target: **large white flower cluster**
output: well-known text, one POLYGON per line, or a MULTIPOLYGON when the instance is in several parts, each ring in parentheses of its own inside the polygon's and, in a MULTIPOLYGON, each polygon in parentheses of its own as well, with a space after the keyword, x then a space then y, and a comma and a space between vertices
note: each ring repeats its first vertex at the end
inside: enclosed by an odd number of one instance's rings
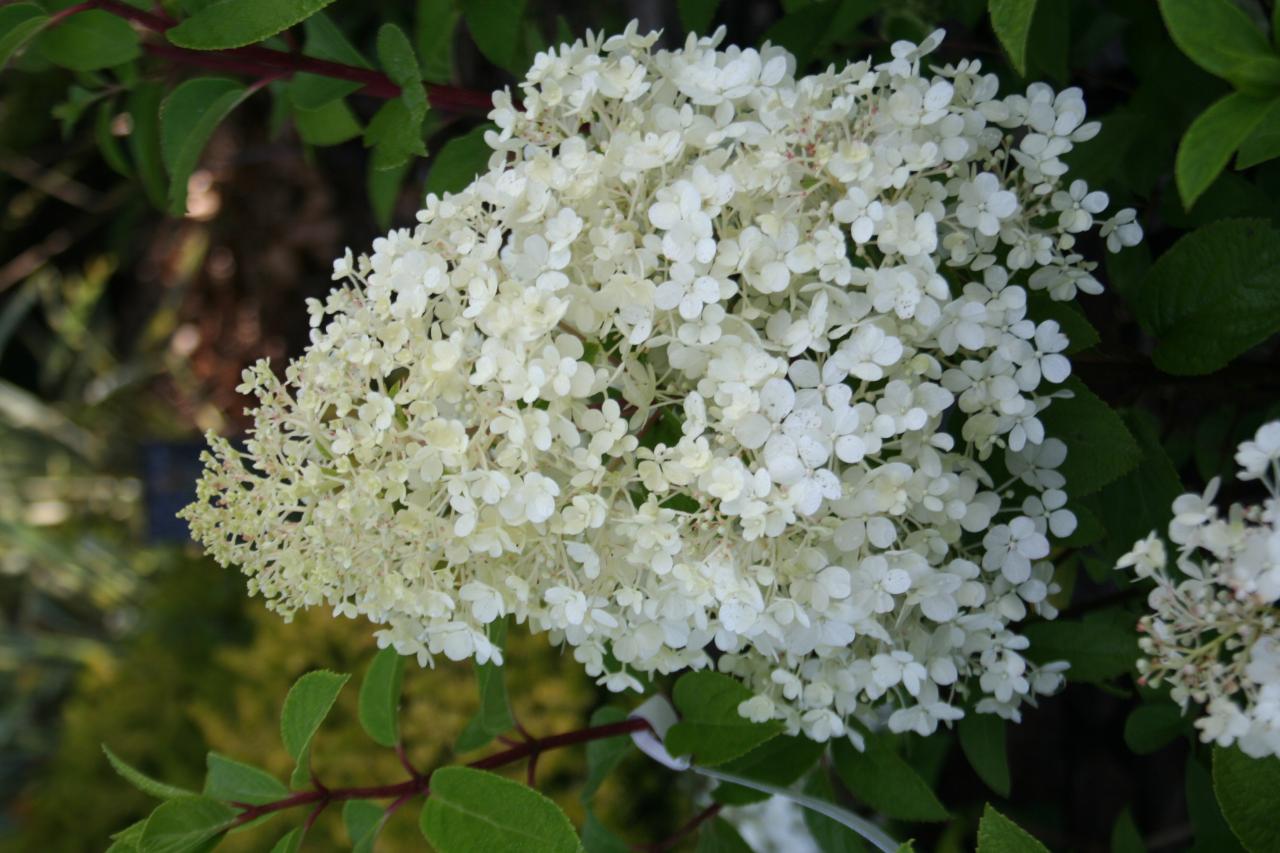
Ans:
POLYGON ((1236 743, 1251 757, 1280 756, 1280 420, 1262 426, 1253 440, 1241 444, 1236 455, 1241 480, 1259 480, 1269 494, 1259 506, 1232 505, 1223 517, 1213 503, 1220 482, 1212 479, 1204 495, 1186 494, 1175 500, 1167 537, 1177 547, 1176 574, 1170 574, 1165 544, 1153 531, 1117 564, 1155 582, 1148 600, 1153 613, 1141 617, 1139 670, 1146 684, 1169 683, 1172 697, 1185 711, 1191 703, 1205 707, 1195 723, 1203 741, 1225 746, 1236 743))
POLYGON ((242 564, 254 588, 282 612, 322 603, 380 624, 379 640, 428 663, 433 657, 499 659, 485 626, 507 615, 572 647, 577 660, 612 689, 640 688, 636 675, 715 666, 742 679, 755 694, 740 710, 822 739, 843 733, 850 714, 925 733, 962 715, 961 704, 1015 718, 1020 703, 1059 684, 1059 668, 1035 669, 1013 625, 1032 611, 1052 618, 1050 541, 1075 527, 1057 467, 1066 453, 1038 418, 1070 370, 1062 328, 1029 315, 1028 289, 1062 300, 1101 290, 1076 240, 1095 226, 1114 250, 1141 238, 1131 210, 1102 221, 1108 197, 1066 177, 1062 156, 1096 131, 1075 88, 1056 94, 1042 84, 1003 98, 977 61, 926 69, 923 59, 942 39, 892 45, 892 59, 796 79, 794 58, 779 47, 717 49, 723 32, 663 51, 632 25, 623 35, 564 45, 537 56, 517 107, 507 92, 496 93, 489 169, 460 194, 429 198, 416 226, 375 241, 373 254, 338 261, 329 299, 311 304, 312 344, 279 381, 265 362, 247 371, 244 390, 258 395, 254 430, 244 453, 217 438, 189 521, 220 562, 242 564))

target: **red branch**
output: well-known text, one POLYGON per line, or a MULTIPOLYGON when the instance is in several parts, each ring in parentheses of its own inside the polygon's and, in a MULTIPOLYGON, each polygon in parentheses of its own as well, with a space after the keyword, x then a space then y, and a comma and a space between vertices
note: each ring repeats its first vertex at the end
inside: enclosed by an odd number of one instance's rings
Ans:
MULTIPOLYGON (((331 803, 357 799, 393 799, 392 807, 397 808, 413 796, 429 794, 429 776, 420 775, 403 782, 376 786, 340 788, 327 788, 320 786, 274 801, 258 805, 241 805, 234 824, 243 825, 271 813, 308 805, 314 806, 316 815, 331 803)), ((477 769, 492 769, 535 757, 545 751, 631 733, 650 727, 644 719, 632 718, 620 722, 586 728, 541 738, 536 738, 506 750, 472 762, 468 766, 477 769)))
MULTIPOLYGON (((402 88, 384 74, 375 70, 254 45, 224 50, 189 50, 164 42, 144 42, 143 47, 147 52, 176 63, 270 79, 291 76, 298 73, 309 73, 361 84, 360 94, 383 99, 393 99, 400 96, 402 88)), ((178 22, 167 16, 138 9, 117 0, 86 0, 58 14, 57 21, 86 9, 98 9, 115 15, 151 32, 163 34, 178 22)), ((493 106, 490 93, 426 83, 425 88, 432 106, 447 112, 486 112, 493 106)))

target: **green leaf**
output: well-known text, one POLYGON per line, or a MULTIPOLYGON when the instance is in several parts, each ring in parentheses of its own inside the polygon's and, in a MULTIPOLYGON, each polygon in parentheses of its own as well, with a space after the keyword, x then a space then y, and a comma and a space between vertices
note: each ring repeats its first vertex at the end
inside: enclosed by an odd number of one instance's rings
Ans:
POLYGON ((149 795, 164 800, 192 796, 193 792, 158 781, 134 768, 115 755, 112 750, 104 744, 102 749, 113 769, 122 777, 136 788, 149 795))
MULTIPOLYGON (((586 743, 586 755, 588 775, 580 793, 581 800, 585 803, 591 799, 605 778, 632 749, 632 739, 626 734, 592 741, 586 743)), ((611 706, 604 706, 596 710, 591 716, 589 724, 594 727, 623 721, 628 716, 624 710, 611 706)))
POLYGON ((1141 835, 1127 806, 1118 816, 1112 830, 1110 842, 1110 853, 1145 853, 1146 849, 1141 835))
POLYGON ((1267 101, 1236 92, 1228 95, 1215 102, 1194 120, 1182 138, 1176 155, 1175 178, 1185 208, 1189 210, 1199 197, 1219 175, 1237 149, 1253 132, 1260 122, 1267 109, 1267 101))
POLYGON ((1243 850, 1222 814, 1213 789, 1213 782, 1210 770, 1197 761, 1195 751, 1188 752, 1184 773, 1187 810, 1194 833, 1194 843, 1190 849, 1199 853, 1226 853, 1243 850))
POLYGON ((217 0, 165 32, 170 42, 180 47, 197 50, 222 50, 240 47, 264 40, 307 19, 328 5, 332 0, 217 0))
POLYGON ((1271 160, 1280 155, 1280 98, 1271 101, 1256 127, 1246 140, 1240 145, 1234 169, 1243 170, 1271 160))
POLYGON ((408 163, 414 156, 425 156, 426 152, 421 133, 421 122, 415 123, 403 99, 395 99, 384 104, 369 123, 364 134, 364 144, 373 148, 372 164, 375 169, 392 169, 408 163))
POLYGON ((520 39, 525 8, 525 0, 462 0, 462 13, 468 29, 477 47, 484 56, 496 65, 520 77, 526 71, 524 57, 520 55, 520 39))
POLYGON ((703 824, 699 831, 696 853, 751 853, 751 849, 731 824, 718 816, 703 824))
MULTIPOLYGON (((803 812, 803 818, 812 838, 823 853, 862 853, 866 848, 862 837, 848 827, 807 807, 803 812)), ((804 787, 804 792, 819 799, 834 803, 835 799, 834 789, 824 769, 820 767, 809 776, 804 787)))
POLYGON ((59 120, 63 139, 67 139, 88 106, 98 99, 99 95, 81 86, 73 84, 69 87, 66 100, 54 106, 50 114, 59 120))
POLYGON ((380 63, 390 79, 401 87, 401 99, 407 108, 411 121, 420 129, 428 108, 426 93, 421 83, 421 73, 411 43, 401 28, 389 22, 380 27, 377 38, 377 51, 380 63))
POLYGON ((1157 751, 1178 737, 1187 728, 1187 721, 1178 707, 1170 700, 1137 706, 1128 716, 1124 726, 1124 739, 1130 750, 1137 754, 1147 754, 1157 751))
POLYGON ((0 71, 5 68, 10 58, 42 29, 49 19, 43 8, 35 3, 16 3, 11 5, 0 7, 0 71))
MULTIPOLYGON (((781 787, 787 787, 809 771, 825 750, 825 745, 801 736, 779 735, 743 755, 724 764, 721 769, 750 779, 781 787)), ((735 784, 722 782, 713 792, 713 798, 718 802, 730 805, 743 805, 762 801, 769 798, 770 794, 735 784)))
POLYGON ((446 192, 456 193, 468 186, 480 174, 487 170, 489 161, 494 152, 484 141, 484 132, 493 128, 487 124, 474 128, 465 134, 450 139, 434 155, 425 185, 425 192, 441 195, 446 192))
POLYGON ((1251 758, 1236 747, 1226 748, 1214 747, 1212 765, 1213 788, 1224 817, 1237 838, 1250 853, 1273 853, 1280 850, 1280 835, 1277 831, 1277 816, 1280 812, 1280 758, 1269 756, 1262 758, 1251 758))
POLYGON ((1117 413, 1073 376, 1062 386, 1075 394, 1071 399, 1055 399, 1040 417, 1048 436, 1059 438, 1067 444, 1068 454, 1060 470, 1067 480, 1069 492, 1074 498, 1091 494, 1136 466, 1140 457, 1136 442, 1117 413))
POLYGON ((977 852, 984 853, 1048 853, 1048 849, 1033 836, 987 804, 979 824, 977 852))
POLYGON ((837 741, 833 748, 833 758, 840 778, 855 796, 874 810, 890 818, 912 821, 947 821, 951 816, 916 770, 898 755, 889 739, 882 736, 867 736, 865 751, 859 752, 847 738, 837 741))
POLYGON ((151 815, 144 829, 138 848, 141 853, 189 853, 196 850, 207 849, 202 846, 221 835, 233 825, 236 813, 230 806, 208 797, 186 796, 168 800, 161 804, 151 815))
POLYGON ((398 727, 398 717, 405 658, 389 645, 375 656, 367 671, 359 692, 359 719, 363 728, 375 742, 386 747, 394 747, 399 740, 398 727))
POLYGON ((1107 540, 1101 550, 1111 564, 1131 548, 1133 543, 1154 530, 1163 530, 1172 516, 1171 503, 1184 491, 1176 470, 1167 453, 1157 421, 1145 412, 1134 410, 1125 413, 1125 423, 1137 440, 1140 448, 1140 462, 1135 468, 1106 486, 1088 501, 1098 516, 1107 520, 1107 540))
POLYGON ((1083 620, 1060 619, 1050 622, 1039 622, 1026 625, 1022 631, 1031 644, 1025 653, 1033 662, 1042 663, 1064 660, 1070 664, 1068 678, 1073 681, 1100 683, 1132 671, 1138 657, 1136 618, 1118 609, 1096 612, 1083 620))
POLYGON ((207 754, 207 774, 203 792, 206 796, 227 802, 257 805, 288 797, 289 789, 268 772, 212 751, 207 754))
POLYGON ((201 153, 219 123, 249 94, 250 90, 238 82, 227 78, 203 77, 187 80, 174 89, 164 100, 160 107, 160 135, 163 160, 170 179, 169 212, 180 217, 185 213, 188 179, 198 164, 201 153))
POLYGON ((441 84, 451 82, 453 70, 453 39, 460 13, 453 0, 418 0, 414 34, 417 53, 421 63, 422 77, 429 82, 441 84))
POLYGON ((92 71, 128 62, 140 55, 139 36, 130 24, 122 18, 101 10, 92 9, 75 14, 40 33, 32 46, 46 59, 56 65, 78 71, 92 71))
MULTIPOLYGON (((370 68, 369 63, 325 13, 320 12, 307 19, 304 25, 305 41, 304 54, 314 58, 332 61, 361 68, 370 68)), ((295 74, 288 87, 290 101, 299 109, 316 109, 363 88, 360 83, 307 73, 295 74)))
POLYGON ((298 853, 303 839, 303 827, 296 827, 280 838, 272 848, 271 853, 298 853))
POLYGON ((108 100, 99 104, 95 112, 94 127, 94 137, 100 153, 109 167, 124 177, 132 177, 133 171, 131 166, 112 130, 112 125, 117 112, 114 100, 108 100))
POLYGON ((306 782, 309 763, 309 747, 315 734, 332 707, 340 691, 350 676, 324 671, 314 671, 304 675, 295 682, 285 699, 281 715, 281 732, 284 745, 288 753, 297 763, 292 780, 295 787, 306 782))
POLYGON ((432 774, 430 795, 421 814, 421 829, 428 841, 441 853, 467 853, 471 851, 490 853, 569 853, 583 849, 567 817, 553 802, 531 788, 488 772, 464 767, 442 767, 432 774))
POLYGON ((738 706, 752 697, 752 692, 740 682, 720 673, 702 671, 686 673, 676 683, 673 693, 674 702, 682 717, 681 721, 672 726, 666 735, 665 746, 674 755, 693 754, 696 763, 711 766, 736 758, 780 733, 783 727, 779 720, 756 724, 738 713, 738 706))
POLYGON ((1158 340, 1152 357, 1159 368, 1169 373, 1186 375, 1210 373, 1221 368, 1237 356, 1280 331, 1280 233, 1264 219, 1229 219, 1209 224, 1181 238, 1156 261, 1143 280, 1134 308, 1147 331, 1158 340))
MULTIPOLYGON (((455 744, 455 749, 460 752, 470 751, 488 743, 496 736, 513 728, 515 724, 511 713, 505 685, 503 668, 489 662, 475 666, 480 704, 476 714, 469 722, 455 744)), ((490 624, 487 629, 488 638, 499 649, 506 645, 507 621, 505 617, 490 624)))
POLYGON ((1011 62, 1020 75, 1025 76, 1027 65, 1027 45, 1036 8, 1036 0, 989 0, 988 9, 993 30, 1009 57, 1011 62))
POLYGON ((378 169, 371 159, 368 167, 367 184, 367 193, 377 226, 384 230, 389 228, 400 188, 410 167, 408 162, 389 169, 378 169))
POLYGON ((386 817, 386 810, 376 803, 365 800, 350 800, 344 804, 342 814, 344 825, 352 845, 353 853, 368 853, 373 850, 374 843, 386 817))
POLYGON ((354 114, 344 100, 337 99, 313 110, 302 109, 295 106, 293 110, 294 123, 302 140, 309 145, 328 146, 339 144, 361 135, 362 129, 354 114))
POLYGON ((977 775, 995 792, 1006 798, 1010 796, 1011 782, 1006 750, 1006 722, 995 714, 985 714, 969 711, 958 723, 959 743, 964 754, 977 775))
POLYGON ((719 0, 678 0, 678 12, 681 24, 686 33, 695 33, 699 35, 709 34, 709 29, 719 4, 719 0))
POLYGON ((1159 0, 1159 7, 1171 37, 1180 50, 1203 69, 1230 82, 1238 89, 1252 90, 1273 88, 1280 84, 1280 59, 1271 48, 1265 35, 1239 6, 1230 0, 1159 0))
POLYGON ((144 82, 136 87, 128 96, 127 109, 133 126, 128 138, 129 147, 146 195, 153 205, 160 209, 165 210, 168 184, 161 151, 159 113, 164 91, 159 82, 144 82))

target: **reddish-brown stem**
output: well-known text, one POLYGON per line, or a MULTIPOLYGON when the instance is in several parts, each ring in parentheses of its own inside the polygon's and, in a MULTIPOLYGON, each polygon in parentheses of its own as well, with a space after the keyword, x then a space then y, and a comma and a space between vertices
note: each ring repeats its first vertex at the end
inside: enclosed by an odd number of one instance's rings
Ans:
MULTIPOLYGON (((296 793, 282 799, 254 806, 243 806, 235 821, 236 825, 243 825, 271 813, 309 805, 315 807, 313 814, 317 814, 331 803, 359 799, 393 799, 390 808, 398 808, 408 799, 429 793, 429 776, 419 775, 406 781, 387 785, 342 788, 316 788, 296 793)), ((468 766, 477 769, 492 769, 521 761, 549 750, 632 733, 647 728, 648 724, 644 719, 632 718, 620 722, 591 727, 536 739, 472 762, 468 766)))
POLYGON ((633 845, 631 849, 645 853, 662 853, 676 845, 679 841, 696 831, 703 823, 715 817, 724 806, 719 803, 714 803, 704 809, 683 825, 667 838, 650 845, 633 845))
MULTIPOLYGON (((147 52, 176 63, 215 70, 272 78, 307 73, 359 83, 361 94, 384 99, 398 98, 402 89, 384 74, 375 70, 255 45, 223 50, 190 50, 167 43, 146 42, 143 46, 147 52)), ((86 0, 58 14, 60 18, 88 9, 98 9, 116 15, 152 32, 162 34, 177 23, 169 17, 140 10, 118 0, 86 0)), ((487 112, 492 106, 491 95, 485 92, 429 84, 424 87, 433 106, 447 112, 487 112)))

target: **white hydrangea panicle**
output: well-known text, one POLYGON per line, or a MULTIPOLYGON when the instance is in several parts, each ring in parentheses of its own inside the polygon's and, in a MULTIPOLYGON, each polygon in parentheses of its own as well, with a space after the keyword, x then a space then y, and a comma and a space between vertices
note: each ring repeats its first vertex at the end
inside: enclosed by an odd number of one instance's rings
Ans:
POLYGON ((797 79, 795 59, 780 47, 720 48, 724 30, 663 51, 633 23, 620 36, 588 38, 540 53, 516 99, 495 93, 489 168, 461 193, 428 197, 415 225, 374 241, 372 252, 335 261, 336 290, 309 305, 312 344, 279 381, 265 362, 247 371, 244 391, 257 397, 252 435, 242 450, 213 437, 197 502, 185 511, 194 533, 222 563, 242 566, 253 589, 283 614, 319 604, 374 622, 380 642, 428 664, 437 656, 499 660, 486 626, 505 616, 551 636, 611 690, 639 689, 638 675, 718 666, 753 690, 740 712, 821 739, 851 734, 850 718, 926 734, 962 716, 964 706, 1017 720, 1020 706, 1061 683, 1061 667, 1034 667, 1015 624, 1033 614, 1052 619, 1051 542, 1075 528, 1060 467, 1066 450, 1037 419, 1072 370, 1062 329, 1029 313, 1028 288, 1062 300, 1101 289, 1076 246, 1090 228, 1117 249, 1142 235, 1131 211, 1103 220, 1108 198, 1067 177, 1062 156, 1092 133, 1078 89, 1056 93, 1040 83, 1005 98, 978 62, 926 66, 943 33, 893 45, 888 63, 859 62, 797 79))
POLYGON ((1175 500, 1167 537, 1176 550, 1172 572, 1165 543, 1155 532, 1138 542, 1116 565, 1156 584, 1147 599, 1152 611, 1139 622, 1141 658, 1138 665, 1144 681, 1150 685, 1169 684, 1171 696, 1185 711, 1193 704, 1203 709, 1195 723, 1204 741, 1226 746, 1235 743, 1252 757, 1280 756, 1280 425, 1279 421, 1263 425, 1252 440, 1242 442, 1236 455, 1241 481, 1260 481, 1267 494, 1257 505, 1232 504, 1224 516, 1213 503, 1219 483, 1215 477, 1203 495, 1187 494, 1175 500))

